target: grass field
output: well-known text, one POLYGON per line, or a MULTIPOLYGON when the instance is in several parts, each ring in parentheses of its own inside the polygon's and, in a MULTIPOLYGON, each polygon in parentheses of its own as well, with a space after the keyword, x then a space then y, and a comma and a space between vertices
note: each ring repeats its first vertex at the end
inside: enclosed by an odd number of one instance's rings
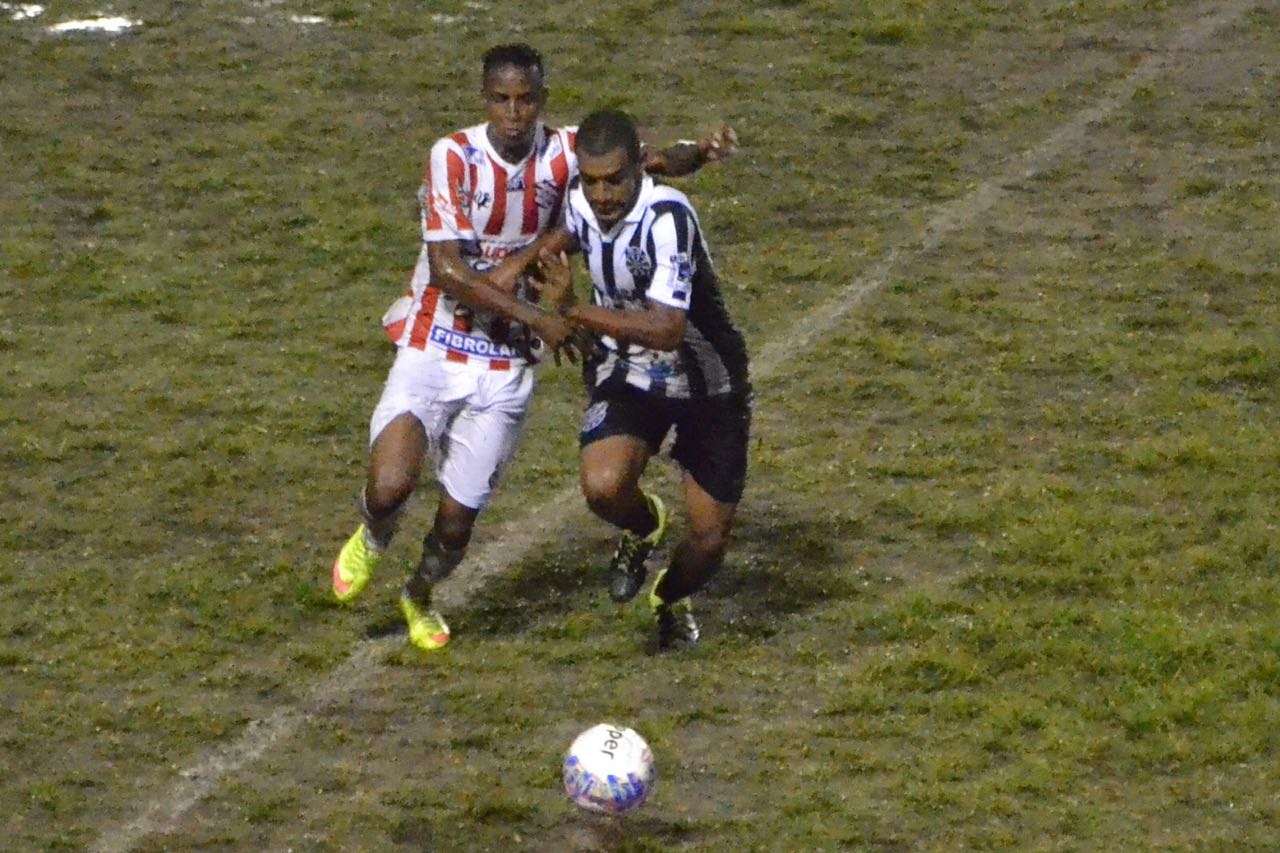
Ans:
MULTIPOLYGON (((0 6, 0 472, 4 593, 0 598, 0 820, 6 849, 468 850, 1245 850, 1280 845, 1280 475, 1280 159, 1280 10, 1273 1, 835 2, 399 3, 51 2, 25 19, 0 6), (734 161, 679 182, 697 206, 755 361, 758 405, 750 484, 726 568, 697 604, 706 641, 686 654, 647 656, 644 608, 609 604, 599 568, 612 542, 575 498, 579 381, 572 370, 545 370, 526 441, 462 568, 444 591, 455 642, 433 658, 406 650, 393 604, 432 502, 413 504, 387 570, 354 609, 328 603, 328 565, 353 526, 369 416, 391 357, 377 319, 403 287, 418 248, 414 194, 430 142, 479 118, 478 62, 486 46, 518 38, 539 46, 550 62, 549 121, 570 123, 598 104, 623 105, 659 140, 693 135, 727 118, 744 143, 734 161), (660 777, 653 799, 637 814, 613 822, 576 811, 559 792, 560 757, 575 733, 604 718, 637 727, 655 748, 660 777), (102 11, 141 22, 118 36, 49 33, 48 25, 102 11)), ((660 464, 652 477, 675 504, 674 472, 660 464)))

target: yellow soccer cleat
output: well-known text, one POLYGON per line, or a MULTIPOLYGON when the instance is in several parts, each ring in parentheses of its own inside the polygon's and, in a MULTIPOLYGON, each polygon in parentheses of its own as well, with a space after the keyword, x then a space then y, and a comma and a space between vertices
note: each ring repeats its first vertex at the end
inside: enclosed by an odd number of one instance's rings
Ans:
POLYGON ((380 552, 370 547, 366 541, 366 527, 362 524, 342 548, 333 565, 332 574, 332 585, 335 598, 342 603, 350 602, 367 586, 382 556, 380 552))
POLYGON ((410 642, 416 647, 424 651, 436 650, 447 644, 450 638, 449 628, 439 613, 414 601, 407 593, 402 593, 400 600, 400 608, 406 620, 410 642))

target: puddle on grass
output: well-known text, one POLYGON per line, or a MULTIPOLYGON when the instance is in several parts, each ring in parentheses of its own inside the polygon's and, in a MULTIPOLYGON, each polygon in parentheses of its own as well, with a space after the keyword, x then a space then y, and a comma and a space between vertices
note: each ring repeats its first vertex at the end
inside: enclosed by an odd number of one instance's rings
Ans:
POLYGON ((18 4, 0 3, 0 12, 7 13, 10 19, 15 20, 24 20, 37 17, 42 14, 46 9, 42 6, 31 4, 18 4))
MULTIPOLYGON (((82 32, 96 32, 119 33, 141 25, 140 21, 118 16, 108 16, 100 14, 96 17, 66 21, 46 26, 47 31, 55 33, 82 32)), ((0 14, 6 15, 13 20, 28 20, 41 16, 46 10, 44 6, 32 4, 17 4, 0 2, 0 14)), ((295 15, 289 15, 290 22, 301 25, 322 25, 331 23, 326 17, 315 15, 295 15)), ((430 16, 434 23, 448 25, 464 20, 462 16, 441 14, 437 13, 430 16)), ((242 18, 242 23, 249 24, 256 23, 255 18, 242 18)), ((270 6, 275 4, 270 2, 256 4, 262 6, 270 6)), ((468 6, 477 7, 481 5, 469 3, 468 6)))
POLYGON ((52 25, 47 28, 50 32, 98 32, 119 33, 139 25, 139 21, 117 16, 103 16, 94 18, 67 21, 52 25))

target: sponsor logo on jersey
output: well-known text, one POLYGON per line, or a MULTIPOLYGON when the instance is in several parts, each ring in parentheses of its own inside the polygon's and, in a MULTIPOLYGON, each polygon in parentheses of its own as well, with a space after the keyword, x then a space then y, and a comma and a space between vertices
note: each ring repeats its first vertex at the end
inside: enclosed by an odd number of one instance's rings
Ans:
POLYGON ((625 251, 625 264, 632 278, 638 281, 648 278, 652 273, 653 268, 652 263, 646 251, 640 247, 628 246, 625 251))
POLYGON ((431 341, 452 351, 480 358, 517 359, 523 357, 508 345, 495 343, 487 338, 447 329, 440 326, 433 326, 431 333, 431 341))
POLYGON ((473 202, 474 208, 480 210, 487 208, 492 203, 492 194, 486 191, 480 191, 475 194, 473 202))

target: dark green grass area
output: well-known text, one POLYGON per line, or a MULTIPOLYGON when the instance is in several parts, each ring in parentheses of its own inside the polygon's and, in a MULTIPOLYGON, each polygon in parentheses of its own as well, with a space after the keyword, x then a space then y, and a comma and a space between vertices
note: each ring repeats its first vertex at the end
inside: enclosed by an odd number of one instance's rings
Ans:
MULTIPOLYGON (((0 473, 4 592, 0 602, 0 823, 14 849, 87 848, 184 784, 186 772, 286 710, 308 716, 155 834, 134 839, 142 849, 720 850, 1265 849, 1280 833, 1275 797, 1280 635, 1277 541, 1280 240, 1273 150, 1280 112, 1274 53, 1280 18, 1264 3, 1186 52, 1037 172, 1001 184, 990 207, 921 252, 921 229, 1106 94, 1109 87, 1227 4, 1125 2, 1012 4, 650 2, 586 8, 547 4, 372 4, 136 3, 114 10, 146 25, 121 37, 48 35, 43 25, 95 10, 58 3, 36 21, 0 21, 0 473), (600 103, 631 109, 655 139, 685 138, 728 118, 744 143, 732 162, 683 181, 710 237, 731 310, 760 354, 752 475, 726 568, 697 602, 706 642, 680 656, 650 655, 644 607, 608 604, 599 578, 611 533, 580 508, 564 517, 540 508, 574 486, 580 393, 573 370, 545 370, 524 446, 477 536, 478 548, 523 525, 539 526, 546 544, 517 552, 448 614, 457 641, 430 659, 401 647, 393 596, 429 517, 429 501, 412 505, 384 572, 356 608, 328 603, 328 564, 354 524, 369 414, 391 357, 377 318, 404 286, 419 243, 413 199, 427 147, 441 133, 479 121, 478 58, 488 44, 521 37, 541 47, 550 62, 550 120, 569 123, 600 103), (636 726, 653 744, 661 778, 652 803, 622 822, 579 814, 559 794, 560 755, 578 730, 606 718, 636 726), (893 250, 899 260, 831 334, 801 352, 777 348, 893 250)), ((656 465, 652 481, 678 506, 676 475, 656 465)))

